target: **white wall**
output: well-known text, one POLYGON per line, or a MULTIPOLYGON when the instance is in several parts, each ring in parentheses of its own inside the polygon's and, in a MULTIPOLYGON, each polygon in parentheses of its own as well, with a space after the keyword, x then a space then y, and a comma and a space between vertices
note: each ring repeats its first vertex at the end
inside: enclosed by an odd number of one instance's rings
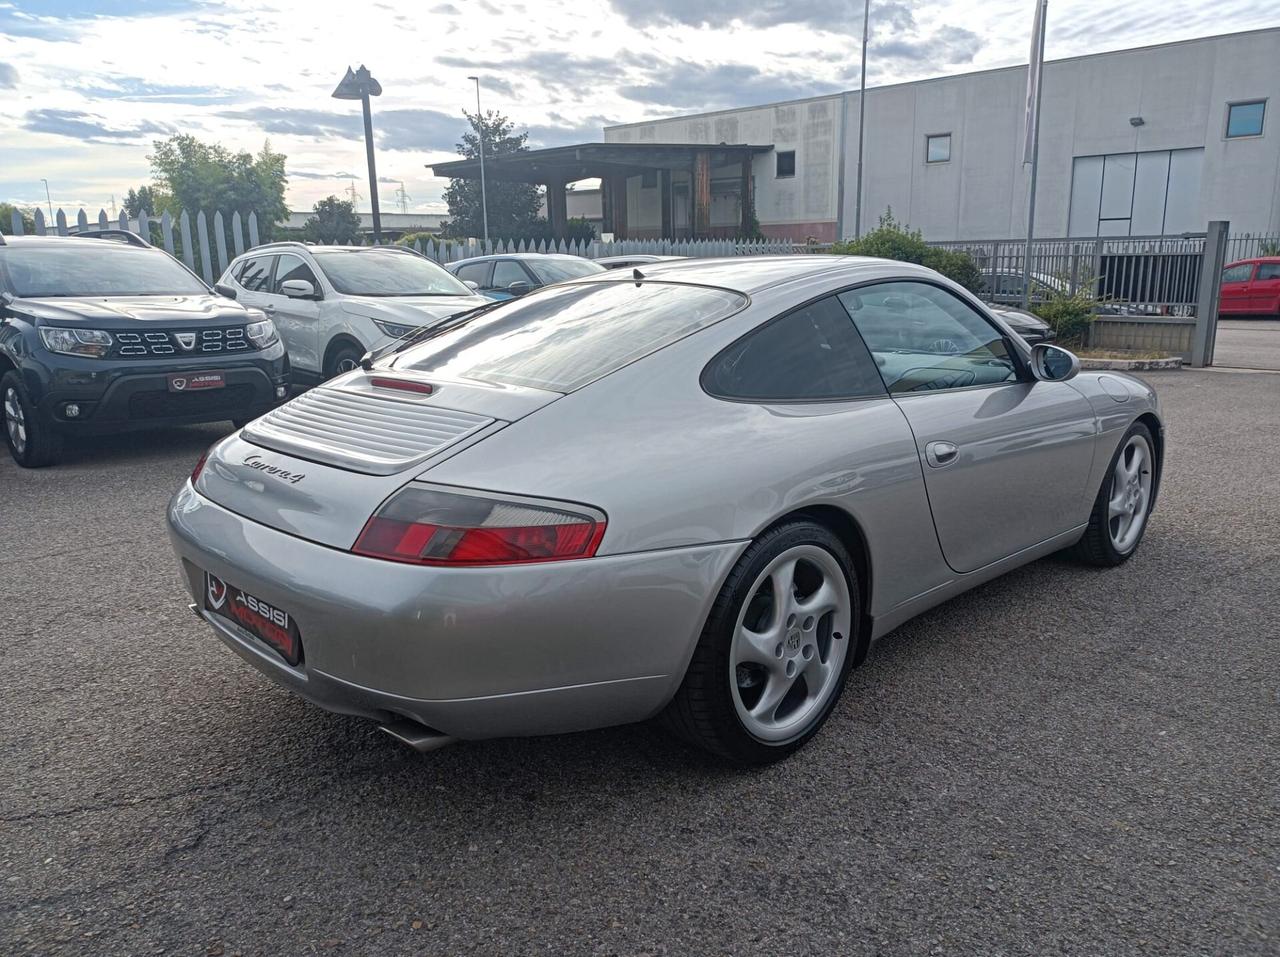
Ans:
MULTIPOLYGON (((1067 233, 1073 158, 1098 154, 1204 148, 1200 195, 1191 198, 1198 220, 1228 219, 1233 232, 1280 232, 1280 28, 1050 62, 1045 66, 1036 235, 1061 236, 1067 233), (1225 140, 1227 102, 1269 97, 1263 137, 1225 140), (1144 126, 1129 125, 1133 116, 1143 116, 1144 126)), ((862 226, 870 229, 890 205, 897 219, 921 230, 931 240, 1017 237, 1025 230, 1028 177, 1021 158, 1026 66, 877 88, 868 91, 862 226), (925 135, 947 132, 952 134, 952 159, 946 164, 925 164, 925 135)), ((797 239, 813 224, 841 222, 844 236, 854 234, 858 93, 607 128, 606 142, 751 143, 797 150, 797 172, 792 180, 775 179, 775 154, 762 154, 754 160, 757 218, 777 236, 793 225, 797 239), (845 181, 843 210, 838 210, 840 163, 845 181)))

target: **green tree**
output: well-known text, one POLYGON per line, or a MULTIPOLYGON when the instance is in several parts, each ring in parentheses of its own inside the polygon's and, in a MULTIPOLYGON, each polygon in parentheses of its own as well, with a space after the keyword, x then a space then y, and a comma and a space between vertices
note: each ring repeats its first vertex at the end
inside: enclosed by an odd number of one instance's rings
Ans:
POLYGON ((161 214, 168 209, 173 215, 176 211, 172 197, 151 186, 143 185, 136 189, 129 189, 123 203, 124 209, 129 217, 136 219, 141 212, 145 212, 150 218, 161 214))
POLYGON ((23 226, 23 232, 28 235, 34 234, 35 226, 33 215, 29 210, 20 210, 10 203, 0 202, 0 234, 9 235, 13 234, 13 216, 14 212, 20 212, 23 226))
POLYGON ((257 213, 260 237, 264 242, 271 239, 276 223, 286 218, 288 211, 284 198, 287 181, 284 154, 273 152, 268 141, 256 156, 246 151, 233 153, 221 145, 204 143, 189 135, 182 134, 154 143, 154 152, 150 157, 154 182, 152 188, 171 196, 174 207, 187 210, 193 216, 202 209, 209 215, 221 210, 226 218, 235 211, 245 215, 252 211, 257 213))
MULTIPOLYGON (((538 216, 540 201, 538 188, 532 184, 506 182, 489 179, 486 186, 489 233, 491 237, 509 239, 524 238, 538 216)), ((470 127, 457 145, 458 154, 466 158, 478 158, 481 131, 486 158, 527 151, 527 132, 514 134, 515 124, 505 116, 492 110, 479 114, 464 113, 470 127)), ((450 221, 443 225, 443 235, 456 238, 479 237, 484 235, 480 180, 455 178, 445 190, 444 197, 448 205, 450 221)))
POLYGON ((933 269, 973 292, 981 287, 981 272, 970 255, 962 251, 946 250, 930 246, 922 239, 922 233, 896 221, 890 208, 880 217, 878 227, 858 239, 834 244, 831 250, 834 254, 868 256, 920 264, 933 269))
POLYGON ((349 244, 359 237, 361 223, 352 202, 339 199, 333 194, 316 203, 313 208, 315 214, 307 220, 303 228, 303 236, 306 241, 322 244, 349 244))

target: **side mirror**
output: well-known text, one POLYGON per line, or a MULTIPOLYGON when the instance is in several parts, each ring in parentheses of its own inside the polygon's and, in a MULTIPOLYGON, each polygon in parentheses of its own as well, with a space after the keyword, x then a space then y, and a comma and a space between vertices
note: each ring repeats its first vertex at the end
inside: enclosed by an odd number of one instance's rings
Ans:
POLYGON ((531 291, 533 287, 528 281, 522 280, 515 280, 507 286, 506 291, 517 297, 526 294, 531 291))
POLYGON ((214 284, 214 290, 218 295, 235 300, 237 297, 237 293, 235 288, 227 284, 221 283, 214 284))
POLYGON ((473 291, 478 291, 480 287, 476 281, 470 280, 463 280, 464 285, 468 288, 473 291))
POLYGON ((298 279, 290 279, 281 283, 280 292, 289 298, 308 299, 315 297, 315 287, 310 281, 298 279))
POLYGON ((1080 362, 1077 356, 1071 352, 1058 346, 1045 343, 1038 343, 1031 348, 1031 370, 1036 379, 1043 381, 1066 381, 1075 377, 1080 372, 1080 362))

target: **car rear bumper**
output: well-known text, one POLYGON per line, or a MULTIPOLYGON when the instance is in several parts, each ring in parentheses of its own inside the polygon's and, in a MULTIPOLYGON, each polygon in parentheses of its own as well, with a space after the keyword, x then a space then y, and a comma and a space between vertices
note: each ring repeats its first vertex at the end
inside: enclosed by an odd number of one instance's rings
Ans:
POLYGON ((308 542, 236 515, 197 493, 188 483, 174 496, 169 509, 169 532, 197 610, 224 643, 270 678, 328 710, 386 721, 405 716, 455 738, 476 738, 557 733, 642 720, 661 709, 676 690, 720 584, 745 545, 737 542, 572 561, 482 569, 425 568, 383 561, 308 542), (240 628, 204 610, 205 571, 292 614, 302 635, 303 661, 294 667, 240 628))
POLYGON ((289 362, 280 344, 252 357, 218 361, 207 358, 164 361, 149 359, 125 363, 113 361, 103 369, 104 361, 52 356, 40 377, 42 386, 36 412, 48 424, 67 434, 99 434, 168 425, 258 417, 283 400, 277 390, 288 389, 289 362), (222 372, 225 377, 225 388, 179 393, 169 391, 169 375, 189 376, 206 371, 222 372), (80 413, 73 418, 67 415, 67 405, 74 404, 80 413))

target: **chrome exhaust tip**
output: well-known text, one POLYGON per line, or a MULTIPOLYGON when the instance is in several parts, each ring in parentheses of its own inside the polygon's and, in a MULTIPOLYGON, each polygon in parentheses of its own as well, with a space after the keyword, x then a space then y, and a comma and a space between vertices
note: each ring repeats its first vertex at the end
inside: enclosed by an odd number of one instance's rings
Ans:
POLYGON ((445 735, 420 723, 407 719, 403 719, 378 726, 382 731, 401 743, 408 746, 421 753, 433 751, 455 743, 457 739, 451 736, 445 735))

